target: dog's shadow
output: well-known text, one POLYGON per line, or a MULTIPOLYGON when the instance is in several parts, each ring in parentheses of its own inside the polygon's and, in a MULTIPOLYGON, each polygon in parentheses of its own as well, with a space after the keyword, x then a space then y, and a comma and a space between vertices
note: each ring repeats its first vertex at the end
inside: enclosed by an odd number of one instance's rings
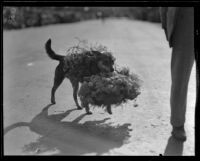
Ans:
POLYGON ((24 145, 23 150, 26 153, 40 155, 40 154, 61 155, 77 155, 90 154, 99 155, 105 153, 114 148, 117 148, 123 145, 124 141, 130 137, 129 132, 130 131, 129 126, 131 124, 126 124, 119 126, 115 127, 105 122, 110 118, 108 118, 98 121, 87 121, 81 124, 78 122, 87 114, 82 114, 74 120, 70 122, 66 121, 62 121, 68 114, 77 109, 72 109, 67 111, 63 113, 58 114, 48 115, 48 110, 51 104, 45 107, 41 112, 32 119, 30 123, 22 122, 17 123, 9 126, 4 129, 4 135, 11 130, 18 127, 25 126, 29 127, 31 131, 35 132, 41 136, 34 142, 24 145))

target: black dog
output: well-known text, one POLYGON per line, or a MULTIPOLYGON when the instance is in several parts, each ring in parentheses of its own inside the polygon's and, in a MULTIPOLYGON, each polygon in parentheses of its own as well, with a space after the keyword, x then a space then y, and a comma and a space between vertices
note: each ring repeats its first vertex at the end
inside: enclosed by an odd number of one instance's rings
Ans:
MULTIPOLYGON (((45 47, 46 51, 49 57, 55 60, 59 61, 59 63, 55 70, 54 84, 51 91, 51 103, 55 104, 55 93, 57 89, 60 85, 66 76, 69 79, 72 85, 73 89, 73 97, 77 107, 77 109, 82 109, 82 108, 78 103, 77 97, 77 93, 79 88, 79 82, 82 83, 84 79, 84 77, 86 77, 104 72, 108 73, 114 71, 113 65, 114 65, 115 58, 113 57, 111 53, 107 52, 108 53, 102 53, 98 51, 88 51, 83 54, 77 54, 74 56, 79 57, 83 56, 85 57, 80 59, 82 60, 74 69, 74 64, 76 63, 77 65, 77 62, 73 62, 70 58, 70 57, 75 55, 70 55, 64 56, 56 54, 51 48, 51 39, 50 39, 46 42, 45 47)), ((85 107, 87 115, 88 114, 92 114, 89 110, 89 106, 85 107)))

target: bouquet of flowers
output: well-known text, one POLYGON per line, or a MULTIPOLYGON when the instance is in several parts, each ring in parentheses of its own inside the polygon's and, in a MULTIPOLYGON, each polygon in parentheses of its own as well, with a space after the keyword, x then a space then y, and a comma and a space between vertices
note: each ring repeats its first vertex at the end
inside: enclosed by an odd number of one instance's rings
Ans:
POLYGON ((111 73, 102 73, 98 75, 94 75, 90 77, 85 77, 78 94, 82 103, 82 105, 86 104, 90 104, 96 106, 102 106, 119 105, 126 102, 128 100, 132 100, 136 98, 140 93, 140 85, 141 81, 139 80, 138 76, 134 74, 130 74, 129 69, 127 68, 123 68, 119 69, 115 69, 115 71, 111 73))

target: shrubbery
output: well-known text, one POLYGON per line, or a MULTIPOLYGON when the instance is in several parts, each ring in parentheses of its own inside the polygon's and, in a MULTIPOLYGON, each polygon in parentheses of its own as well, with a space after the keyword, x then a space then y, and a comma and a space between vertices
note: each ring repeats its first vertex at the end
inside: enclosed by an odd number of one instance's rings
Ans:
POLYGON ((4 7, 3 10, 3 25, 4 29, 14 29, 30 27, 48 25, 48 24, 65 23, 69 23, 74 22, 91 19, 104 19, 110 17, 126 17, 131 19, 135 19, 144 20, 155 22, 160 22, 158 7, 4 7))
POLYGON ((140 89, 141 81, 136 74, 129 73, 129 72, 128 68, 123 67, 123 68, 116 70, 112 73, 101 73, 98 75, 94 75, 90 77, 85 77, 85 80, 81 86, 81 87, 78 94, 82 103, 83 106, 87 104, 91 104, 92 105, 101 107, 102 106, 116 105, 117 106, 128 101, 129 100, 134 100, 140 93, 140 89))

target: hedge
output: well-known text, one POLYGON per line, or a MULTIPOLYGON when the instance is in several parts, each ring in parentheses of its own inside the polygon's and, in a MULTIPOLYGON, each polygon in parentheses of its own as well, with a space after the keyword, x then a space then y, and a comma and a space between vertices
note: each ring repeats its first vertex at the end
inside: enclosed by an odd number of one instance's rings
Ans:
POLYGON ((4 7, 3 10, 3 28, 6 29, 17 29, 29 27, 40 26, 52 24, 63 23, 69 23, 86 20, 93 19, 101 19, 103 20, 109 17, 126 17, 132 19, 137 19, 147 21, 156 22, 160 22, 159 11, 158 7, 4 7))

